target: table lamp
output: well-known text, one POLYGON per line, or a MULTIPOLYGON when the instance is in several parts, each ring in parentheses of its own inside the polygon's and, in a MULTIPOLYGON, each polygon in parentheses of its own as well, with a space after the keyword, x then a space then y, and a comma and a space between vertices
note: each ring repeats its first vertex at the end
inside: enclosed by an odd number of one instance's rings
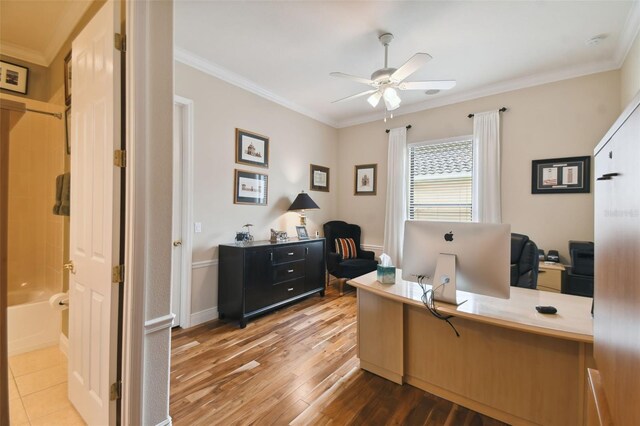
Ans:
POLYGON ((297 196, 291 205, 288 210, 291 211, 300 211, 300 225, 306 225, 306 221, 305 210, 312 209, 319 209, 319 206, 312 200, 308 194, 302 191, 297 196))

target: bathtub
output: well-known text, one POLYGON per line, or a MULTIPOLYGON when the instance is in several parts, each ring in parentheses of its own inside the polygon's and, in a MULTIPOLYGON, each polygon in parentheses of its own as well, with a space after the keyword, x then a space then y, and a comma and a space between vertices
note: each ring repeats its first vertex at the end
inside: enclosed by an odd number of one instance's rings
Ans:
POLYGON ((8 292, 7 324, 8 332, 8 352, 9 356, 59 344, 61 330, 61 312, 53 310, 47 301, 52 294, 42 290, 28 290, 30 291, 8 292))

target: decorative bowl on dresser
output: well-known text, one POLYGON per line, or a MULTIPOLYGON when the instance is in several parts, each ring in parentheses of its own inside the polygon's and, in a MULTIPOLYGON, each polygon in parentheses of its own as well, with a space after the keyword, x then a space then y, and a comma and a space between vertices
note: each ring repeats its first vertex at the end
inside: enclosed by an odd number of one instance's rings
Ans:
POLYGON ((325 238, 307 240, 280 242, 274 243, 267 241, 255 241, 238 245, 232 244, 219 246, 218 303, 219 319, 238 319, 241 328, 245 327, 248 319, 273 310, 281 306, 316 293, 325 296, 325 238))

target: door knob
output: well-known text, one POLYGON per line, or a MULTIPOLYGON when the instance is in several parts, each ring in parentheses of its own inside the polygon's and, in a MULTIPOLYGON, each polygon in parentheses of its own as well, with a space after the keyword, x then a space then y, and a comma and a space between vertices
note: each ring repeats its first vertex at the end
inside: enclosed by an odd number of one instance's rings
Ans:
POLYGON ((176 247, 183 245, 181 244, 183 243, 179 240, 177 240, 173 242, 173 246, 176 247))
POLYGON ((70 273, 75 274, 74 264, 72 260, 70 260, 63 264, 63 268, 69 271, 70 273))

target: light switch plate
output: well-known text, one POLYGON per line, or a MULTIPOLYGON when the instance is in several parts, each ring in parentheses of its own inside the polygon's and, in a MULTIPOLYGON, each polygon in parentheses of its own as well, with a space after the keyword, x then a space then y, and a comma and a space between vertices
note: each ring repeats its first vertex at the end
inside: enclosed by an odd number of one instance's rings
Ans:
POLYGON ((194 232, 197 233, 201 233, 202 231, 202 223, 200 222, 195 222, 194 225, 194 232))

